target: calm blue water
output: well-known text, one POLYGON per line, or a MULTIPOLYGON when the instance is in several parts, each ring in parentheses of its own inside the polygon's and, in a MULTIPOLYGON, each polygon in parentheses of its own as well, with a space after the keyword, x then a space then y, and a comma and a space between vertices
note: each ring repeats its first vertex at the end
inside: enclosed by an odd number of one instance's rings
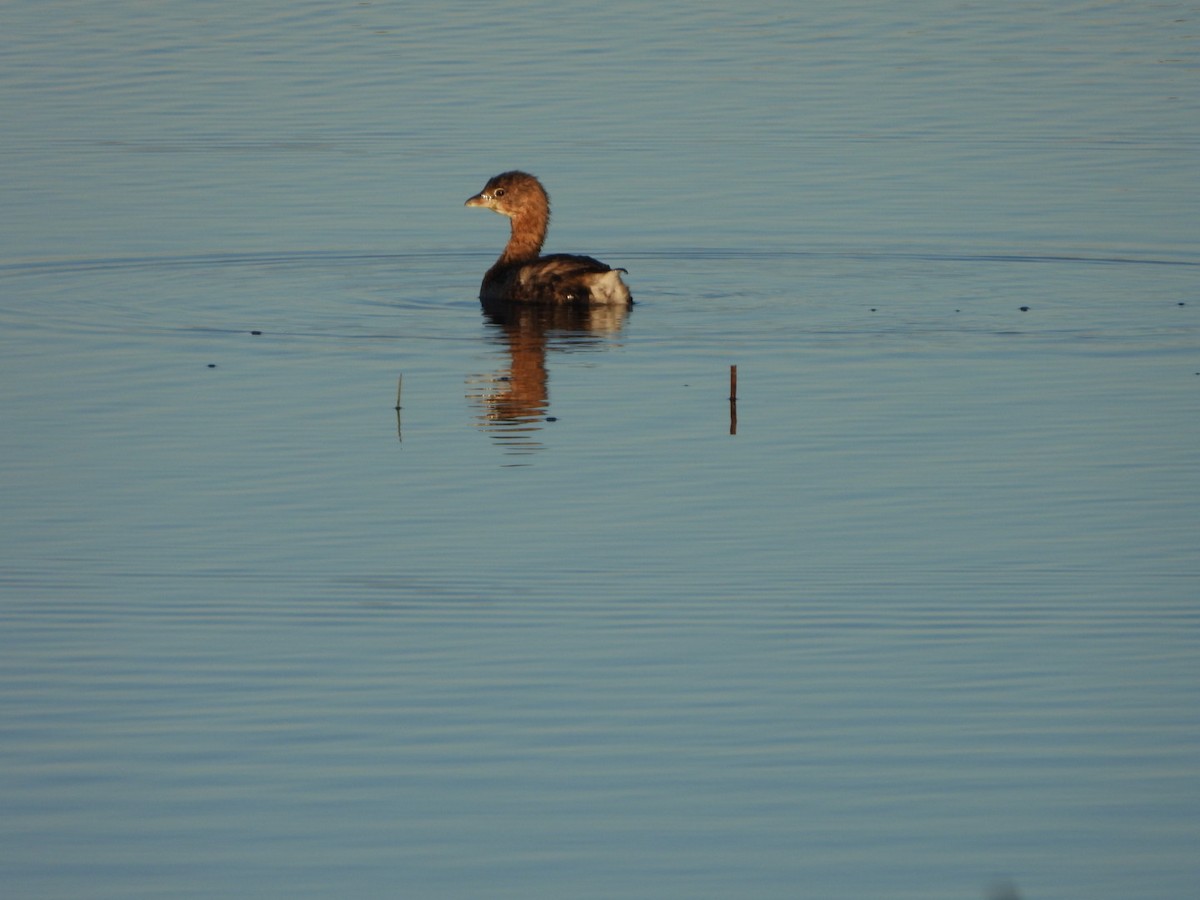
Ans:
POLYGON ((1200 884, 1200 567, 1196 558, 1200 451, 1199 12, 1193 3, 950 3, 555 4, 13 4, 0 10, 0 378, 0 528, 0 882, 11 897, 838 898, 1181 898, 1200 884), (461 205, 492 174, 515 166, 540 174, 556 202, 548 250, 589 252, 626 269, 638 304, 630 314, 487 319, 474 296, 507 231, 503 220, 461 205), (729 404, 729 366, 738 366, 738 403, 729 404))

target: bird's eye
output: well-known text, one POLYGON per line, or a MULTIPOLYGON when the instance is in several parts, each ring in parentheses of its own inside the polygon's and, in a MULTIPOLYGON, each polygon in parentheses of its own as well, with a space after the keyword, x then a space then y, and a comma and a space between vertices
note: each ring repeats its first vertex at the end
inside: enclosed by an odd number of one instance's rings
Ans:
POLYGON ((504 196, 505 192, 505 188, 498 188, 493 191, 493 197, 498 198, 504 196))

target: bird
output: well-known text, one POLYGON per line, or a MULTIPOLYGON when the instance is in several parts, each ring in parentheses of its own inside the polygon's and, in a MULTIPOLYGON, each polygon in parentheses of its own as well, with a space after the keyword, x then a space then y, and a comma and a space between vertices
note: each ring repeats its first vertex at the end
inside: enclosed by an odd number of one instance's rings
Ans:
POLYGON ((467 199, 464 206, 488 208, 511 219, 511 236, 501 255, 484 276, 480 288, 480 300, 486 303, 609 305, 629 306, 633 303, 630 291, 620 276, 627 270, 612 267, 590 256, 566 254, 540 255, 550 219, 550 198, 539 180, 529 173, 513 170, 491 177, 480 192, 467 199))

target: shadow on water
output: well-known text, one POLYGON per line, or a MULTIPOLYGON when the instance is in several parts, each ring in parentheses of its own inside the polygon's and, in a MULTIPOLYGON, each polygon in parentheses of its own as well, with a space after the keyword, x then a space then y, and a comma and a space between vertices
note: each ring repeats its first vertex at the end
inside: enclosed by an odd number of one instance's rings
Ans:
POLYGON ((511 453, 530 453, 544 446, 537 438, 546 421, 555 421, 550 414, 548 351, 575 352, 600 348, 620 332, 631 311, 625 307, 538 306, 501 303, 484 304, 483 313, 493 341, 502 348, 507 358, 505 367, 497 373, 469 377, 469 398, 477 409, 476 422, 511 453))

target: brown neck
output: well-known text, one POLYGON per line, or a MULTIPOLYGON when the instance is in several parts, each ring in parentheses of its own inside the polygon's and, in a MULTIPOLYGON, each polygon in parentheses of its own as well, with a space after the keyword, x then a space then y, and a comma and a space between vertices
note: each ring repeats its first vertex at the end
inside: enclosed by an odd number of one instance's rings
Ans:
POLYGON ((531 261, 539 256, 546 234, 549 215, 538 210, 527 210, 511 218, 511 234, 510 239, 498 262, 504 264, 531 261))

